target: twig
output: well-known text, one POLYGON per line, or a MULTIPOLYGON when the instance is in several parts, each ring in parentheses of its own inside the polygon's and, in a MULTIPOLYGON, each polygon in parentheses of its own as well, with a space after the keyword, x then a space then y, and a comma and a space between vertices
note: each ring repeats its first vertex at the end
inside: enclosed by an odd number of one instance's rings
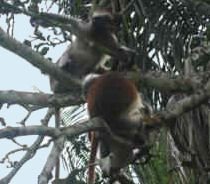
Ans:
MULTIPOLYGON (((28 150, 24 156, 22 158, 15 166, 9 174, 0 180, 0 183, 3 184, 8 184, 15 175, 26 162, 34 156, 37 150, 42 142, 44 138, 44 136, 39 136, 33 144, 28 148, 26 149, 28 150)), ((49 109, 45 117, 42 121, 43 126, 44 125, 47 125, 49 121, 52 116, 53 112, 51 109, 49 109)))
POLYGON ((31 106, 30 104, 25 105, 27 104, 23 104, 20 106, 23 106, 28 112, 24 118, 19 122, 16 122, 19 124, 23 126, 27 126, 25 124, 26 122, 30 117, 32 113, 33 112, 38 110, 44 107, 35 105, 31 106))
POLYGON ((0 123, 2 126, 6 126, 6 122, 5 122, 4 118, 0 117, 0 123))
POLYGON ((19 146, 23 148, 27 148, 27 145, 23 144, 23 145, 19 143, 19 142, 14 139, 11 139, 12 142, 19 146))
POLYGON ((9 156, 17 152, 24 151, 25 151, 29 148, 19 148, 14 150, 13 150, 7 153, 0 161, 0 163, 4 163, 6 159, 9 159, 9 156))
POLYGON ((55 139, 54 145, 49 156, 48 157, 47 161, 41 173, 38 178, 38 184, 47 184, 48 182, 52 177, 52 171, 56 165, 58 159, 62 150, 63 150, 64 144, 64 136, 61 136, 61 137, 56 140, 55 139))

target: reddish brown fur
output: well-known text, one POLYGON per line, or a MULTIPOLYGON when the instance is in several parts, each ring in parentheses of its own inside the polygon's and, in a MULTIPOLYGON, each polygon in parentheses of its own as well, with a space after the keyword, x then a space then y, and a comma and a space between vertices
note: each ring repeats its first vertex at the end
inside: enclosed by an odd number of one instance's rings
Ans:
MULTIPOLYGON (((114 133, 116 128, 121 126, 119 120, 123 114, 128 113, 129 109, 138 97, 138 92, 134 84, 130 80, 126 79, 116 72, 112 72, 105 74, 94 80, 90 87, 88 91, 87 96, 88 109, 90 117, 100 117, 104 119, 112 130, 114 133)), ((95 136, 97 135, 93 132, 90 133, 91 145, 91 153, 89 165, 89 174, 88 183, 90 184, 94 183, 95 176, 94 171, 95 168, 94 163, 96 158, 96 154, 98 145, 98 140, 95 136)))
POLYGON ((115 72, 111 72, 101 76, 97 79, 93 83, 88 91, 87 100, 90 117, 94 117, 99 116, 105 119, 109 125, 114 121, 111 120, 115 120, 119 118, 124 112, 128 110, 128 109, 137 98, 138 96, 138 92, 135 86, 132 82, 127 79, 123 78, 119 73, 115 72))
POLYGON ((98 143, 97 139, 95 138, 95 134, 94 132, 90 132, 89 134, 89 138, 91 143, 91 149, 89 161, 88 172, 88 182, 86 183, 90 184, 93 184, 95 180, 95 163, 97 151, 98 143))

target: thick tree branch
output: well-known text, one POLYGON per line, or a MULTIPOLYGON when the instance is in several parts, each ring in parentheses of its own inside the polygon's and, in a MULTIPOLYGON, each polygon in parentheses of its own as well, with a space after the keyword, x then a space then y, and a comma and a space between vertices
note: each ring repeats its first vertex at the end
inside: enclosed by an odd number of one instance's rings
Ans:
POLYGON ((160 112, 154 115, 154 117, 149 121, 151 121, 151 125, 154 126, 161 127, 163 124, 168 125, 169 121, 179 117, 186 112, 187 112, 195 108, 204 103, 208 103, 208 100, 210 96, 210 81, 208 81, 208 82, 204 88, 191 95, 184 98, 176 103, 172 106, 168 107, 165 111, 160 112))
POLYGON ((5 138, 11 139, 15 137, 29 135, 34 135, 49 136, 54 138, 58 138, 58 137, 63 135, 64 136, 70 137, 79 135, 86 132, 93 130, 102 129, 104 129, 104 121, 99 118, 94 118, 88 121, 74 125, 64 128, 57 129, 59 128, 55 128, 43 126, 42 125, 38 126, 17 127, 8 127, 1 129, 0 130, 0 139, 5 138))
POLYGON ((142 83, 144 87, 152 87, 156 89, 166 93, 169 92, 190 92, 194 91, 199 84, 200 86, 200 83, 198 83, 192 78, 185 78, 180 76, 178 77, 172 76, 168 74, 161 72, 155 72, 151 71, 153 72, 148 72, 145 74, 141 74, 139 78, 140 85, 142 83))
POLYGON ((35 105, 43 107, 63 107, 73 105, 77 105, 82 103, 83 101, 82 97, 81 97, 80 93, 68 94, 61 94, 63 95, 56 94, 56 95, 41 93, 23 92, 10 90, 8 91, 1 91, 0 89, 0 104, 8 103, 9 104, 26 104, 35 105))
POLYGON ((192 93, 196 91, 198 89, 202 88, 205 83, 206 80, 207 82, 209 78, 210 80, 210 76, 209 72, 201 73, 197 73, 190 76, 175 76, 168 73, 157 71, 149 71, 146 73, 144 73, 140 71, 131 71, 133 72, 128 72, 126 73, 126 77, 134 81, 135 83, 147 88, 155 88, 155 89, 160 91, 163 93, 175 93, 179 92, 188 93, 192 93))
POLYGON ((43 58, 41 55, 34 51, 29 47, 23 44, 11 37, 7 34, 4 32, 2 28, 0 28, 0 45, 6 49, 14 53, 23 58, 34 66, 38 68, 44 73, 46 73, 52 76, 57 80, 61 82, 71 89, 72 91, 75 87, 78 88, 81 86, 81 81, 71 76, 69 73, 65 72, 59 68, 54 64, 48 60, 43 58))
POLYGON ((56 138, 60 136, 61 135, 61 131, 58 129, 57 129, 50 127, 42 126, 34 125, 36 126, 19 127, 9 127, 1 129, 0 130, 0 139, 2 138, 6 138, 11 139, 15 137, 29 135, 39 135, 50 136, 56 138))

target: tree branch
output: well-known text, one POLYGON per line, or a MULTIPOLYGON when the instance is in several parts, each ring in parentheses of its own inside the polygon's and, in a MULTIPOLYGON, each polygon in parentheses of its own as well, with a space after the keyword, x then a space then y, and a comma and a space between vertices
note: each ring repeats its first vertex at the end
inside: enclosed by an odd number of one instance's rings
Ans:
POLYGON ((4 32, 2 28, 0 28, 0 45, 6 49, 14 53, 23 58, 28 62, 34 66, 38 68, 44 73, 46 73, 50 75, 57 80, 61 82, 71 89, 71 90, 75 88, 80 88, 81 84, 81 81, 78 79, 72 76, 67 72, 64 71, 59 68, 54 64, 48 60, 42 57, 41 55, 34 51, 29 47, 23 44, 11 37, 7 34, 4 32))
POLYGON ((55 138, 59 137, 62 133, 59 129, 51 128, 53 127, 48 127, 40 125, 34 125, 36 126, 19 127, 9 127, 1 129, 0 130, 0 139, 5 138, 11 139, 15 137, 29 135, 35 135, 50 136, 55 138))
POLYGON ((56 95, 40 93, 24 92, 10 90, 8 91, 1 91, 0 89, 0 104, 8 103, 9 104, 28 104, 40 106, 45 107, 63 107, 73 105, 77 105, 82 103, 83 101, 81 97, 80 93, 68 94, 61 94, 63 95, 55 94, 56 95))
MULTIPOLYGON (((42 142, 44 138, 44 136, 39 136, 35 141, 27 150, 28 150, 24 156, 22 158, 15 166, 8 175, 1 179, 0 182, 2 184, 8 184, 15 175, 26 162, 34 156, 37 150, 42 142)), ((42 124, 46 126, 48 123, 53 113, 52 109, 49 109, 49 110, 46 115, 44 119, 42 120, 42 124)))
POLYGON ((59 137, 57 140, 54 141, 54 145, 52 149, 50 154, 49 155, 46 163, 41 173, 38 178, 38 184, 44 184, 48 183, 48 182, 52 177, 52 171, 54 167, 55 167, 60 154, 63 149, 64 145, 64 140, 65 140, 64 136, 59 137))
POLYGON ((208 103, 208 100, 210 96, 210 79, 204 88, 203 86, 203 89, 199 90, 193 94, 184 98, 176 103, 172 106, 168 107, 165 111, 160 112, 154 115, 155 116, 151 118, 150 123, 151 126, 160 127, 164 125, 169 125, 170 120, 177 118, 186 112, 187 112, 195 108, 204 103, 208 103))
POLYGON ((0 130, 0 139, 5 138, 11 139, 15 137, 29 135, 34 135, 49 136, 55 138, 59 138, 57 137, 64 135, 62 136, 73 137, 92 130, 97 130, 104 129, 105 125, 103 120, 99 118, 93 118, 91 120, 76 124, 69 127, 63 128, 58 129, 58 128, 47 127, 45 126, 39 125, 23 127, 8 127, 1 129, 0 130))
POLYGON ((203 78, 209 78, 209 73, 205 73, 205 75, 202 74, 198 75, 200 74, 193 75, 189 77, 181 76, 175 76, 164 72, 156 71, 149 71, 146 73, 142 73, 141 71, 137 71, 135 72, 129 72, 126 74, 127 78, 131 79, 131 80, 135 81, 136 84, 140 84, 140 86, 142 85, 143 87, 154 88, 164 93, 169 93, 167 92, 173 93, 180 92, 191 93, 196 90, 202 87, 203 83, 202 82, 203 78))

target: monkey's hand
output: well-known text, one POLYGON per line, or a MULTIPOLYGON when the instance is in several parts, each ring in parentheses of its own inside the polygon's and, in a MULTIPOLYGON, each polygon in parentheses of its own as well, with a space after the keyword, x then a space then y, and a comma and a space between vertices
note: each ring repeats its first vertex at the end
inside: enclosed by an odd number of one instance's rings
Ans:
POLYGON ((98 160, 99 165, 103 172, 103 174, 105 177, 110 176, 111 172, 111 161, 112 153, 109 154, 109 155, 105 157, 98 160))

